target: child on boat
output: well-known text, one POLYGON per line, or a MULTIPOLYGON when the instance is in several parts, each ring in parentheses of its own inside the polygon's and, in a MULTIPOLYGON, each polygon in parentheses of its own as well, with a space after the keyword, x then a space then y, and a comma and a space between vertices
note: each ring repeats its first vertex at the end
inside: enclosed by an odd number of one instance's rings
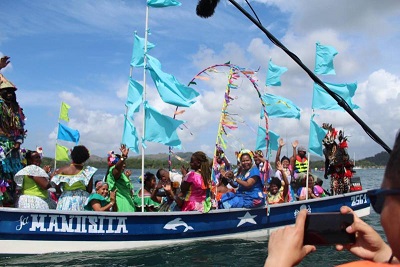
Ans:
POLYGON ((287 178, 286 173, 282 164, 279 160, 278 162, 276 162, 277 171, 279 171, 280 172, 282 177, 282 182, 279 178, 275 177, 272 177, 267 195, 268 204, 275 204, 289 202, 289 183, 287 178))
POLYGON ((144 211, 149 212, 151 212, 158 211, 160 204, 160 203, 153 200, 152 199, 152 192, 155 190, 156 186, 156 178, 154 174, 147 171, 144 175, 144 189, 143 194, 141 188, 136 192, 138 193, 134 195, 133 200, 135 204, 136 210, 137 211, 142 211, 142 198, 143 196, 144 210, 144 211))

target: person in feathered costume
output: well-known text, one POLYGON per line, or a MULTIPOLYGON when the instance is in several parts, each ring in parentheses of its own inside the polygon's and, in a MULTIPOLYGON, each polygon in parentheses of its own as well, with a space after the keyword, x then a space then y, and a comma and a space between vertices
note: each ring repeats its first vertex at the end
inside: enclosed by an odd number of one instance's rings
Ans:
POLYGON ((327 179, 329 174, 331 178, 331 191, 332 195, 335 195, 349 192, 350 188, 350 180, 353 175, 353 164, 350 160, 347 149, 348 148, 347 137, 341 129, 339 132, 329 124, 324 123, 322 128, 329 130, 322 142, 325 147, 323 151, 325 156, 325 171, 324 178, 327 179))
MULTIPOLYGON (((4 193, 5 198, 4 201, 4 205, 8 206, 13 204, 15 196, 15 183, 13 178, 16 173, 24 167, 21 161, 20 149, 26 134, 24 127, 24 123, 25 117, 22 109, 18 104, 15 93, 17 89, 15 85, 8 80, 0 73, 0 160, 1 164, 0 171, 0 182, 5 181, 10 185, 4 193)), ((9 56, 3 56, 0 60, 0 70, 6 67, 10 63, 9 56)))

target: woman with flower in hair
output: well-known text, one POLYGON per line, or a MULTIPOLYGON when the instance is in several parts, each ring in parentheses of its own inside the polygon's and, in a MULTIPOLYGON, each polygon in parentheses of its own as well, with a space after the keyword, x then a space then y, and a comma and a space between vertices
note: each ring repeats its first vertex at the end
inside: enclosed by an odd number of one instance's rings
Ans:
POLYGON ((175 196, 178 205, 182 205, 182 211, 191 211, 195 210, 203 212, 208 212, 211 208, 211 170, 209 161, 205 153, 201 151, 198 151, 192 154, 190 162, 191 171, 186 174, 182 182, 181 187, 181 193, 179 196, 175 196))
POLYGON ((90 166, 84 166, 84 163, 90 158, 90 154, 87 148, 83 145, 79 145, 74 147, 71 153, 71 163, 68 165, 60 168, 55 171, 51 180, 56 186, 57 193, 63 192, 62 193, 57 202, 57 210, 64 210, 83 211, 87 199, 92 191, 93 183, 93 176, 97 169, 90 166))
POLYGON ((108 184, 105 182, 100 180, 96 182, 95 187, 96 192, 91 194, 88 199, 84 208, 85 210, 92 211, 117 211, 116 200, 115 202, 116 191, 111 191, 109 192, 108 188, 108 184))
POLYGON ((111 191, 117 190, 116 195, 116 203, 118 207, 118 212, 135 212, 135 206, 133 200, 133 187, 129 178, 131 173, 129 170, 125 170, 126 164, 126 160, 128 156, 129 150, 126 145, 122 144, 120 150, 122 155, 116 154, 112 151, 108 153, 108 169, 106 173, 106 178, 105 180, 108 184, 111 191))
POLYGON ((219 205, 220 208, 251 208, 261 206, 265 204, 265 196, 263 192, 263 185, 260 176, 260 172, 256 165, 254 164, 253 159, 253 152, 249 150, 243 150, 239 153, 238 157, 240 161, 240 167, 236 177, 232 171, 228 171, 225 176, 231 179, 231 183, 236 187, 238 187, 236 193, 229 192, 223 195, 219 205))

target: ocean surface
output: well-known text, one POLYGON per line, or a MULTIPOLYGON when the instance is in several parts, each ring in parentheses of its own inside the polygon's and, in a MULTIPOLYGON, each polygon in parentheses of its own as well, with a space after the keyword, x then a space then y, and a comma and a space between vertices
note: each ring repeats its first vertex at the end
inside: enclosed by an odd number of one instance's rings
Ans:
MULTIPOLYGON (((267 255, 268 238, 262 241, 246 240, 234 240, 204 241, 180 245, 176 245, 165 247, 159 247, 152 249, 99 252, 65 253, 59 253, 40 255, 14 256, 0 257, 0 265, 3 266, 172 266, 177 267, 182 266, 263 266, 267 255)), ((330 247, 317 247, 316 251, 305 258, 298 266, 333 266, 358 259, 347 251, 340 252, 329 246, 330 247)), ((380 187, 384 171, 383 169, 362 169, 357 171, 356 176, 360 176, 362 181, 363 189, 371 189, 380 187)), ((380 224, 379 216, 371 208, 371 214, 363 219, 372 226, 384 237, 383 229, 380 224)), ((140 170, 134 170, 132 177, 135 189, 139 188, 139 181, 137 177, 140 175, 140 170)), ((101 179, 104 174, 105 170, 99 170, 95 176, 95 180, 101 179)), ((282 257, 291 252, 289 251, 282 251, 282 257)), ((328 187, 328 180, 324 180, 324 188, 328 187)), ((322 177, 322 172, 314 172, 320 177, 322 177)))

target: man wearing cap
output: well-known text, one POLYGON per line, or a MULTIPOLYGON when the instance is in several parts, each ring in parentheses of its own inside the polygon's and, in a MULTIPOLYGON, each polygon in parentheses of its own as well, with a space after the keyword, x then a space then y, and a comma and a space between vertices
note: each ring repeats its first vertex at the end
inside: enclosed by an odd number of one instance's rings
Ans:
MULTIPOLYGON (((308 161, 306 155, 306 148, 303 146, 299 146, 297 150, 297 154, 296 154, 295 158, 294 175, 296 179, 300 179, 304 178, 307 172, 308 168, 308 161)), ((298 143, 294 142, 293 144, 293 148, 295 149, 298 143)))

